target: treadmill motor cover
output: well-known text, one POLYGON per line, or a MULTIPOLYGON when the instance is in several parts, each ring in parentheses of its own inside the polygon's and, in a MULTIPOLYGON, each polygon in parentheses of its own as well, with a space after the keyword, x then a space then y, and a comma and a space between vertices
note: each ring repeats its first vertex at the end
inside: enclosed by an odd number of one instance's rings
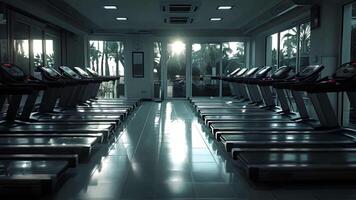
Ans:
POLYGON ((17 82, 21 82, 25 80, 27 76, 26 75, 22 69, 16 65, 12 64, 1 64, 1 68, 0 66, 1 72, 1 77, 4 81, 17 82))

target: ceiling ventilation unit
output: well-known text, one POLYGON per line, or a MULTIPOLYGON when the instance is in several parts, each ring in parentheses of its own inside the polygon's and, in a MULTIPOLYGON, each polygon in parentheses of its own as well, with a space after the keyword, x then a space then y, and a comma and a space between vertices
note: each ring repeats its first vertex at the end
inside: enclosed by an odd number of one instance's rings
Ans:
POLYGON ((198 6, 197 4, 187 3, 166 3, 162 4, 162 11, 166 13, 193 13, 197 11, 198 10, 198 6))
POLYGON ((165 18, 164 22, 166 23, 173 24, 189 24, 193 23, 193 18, 187 17, 167 17, 169 18, 165 18))

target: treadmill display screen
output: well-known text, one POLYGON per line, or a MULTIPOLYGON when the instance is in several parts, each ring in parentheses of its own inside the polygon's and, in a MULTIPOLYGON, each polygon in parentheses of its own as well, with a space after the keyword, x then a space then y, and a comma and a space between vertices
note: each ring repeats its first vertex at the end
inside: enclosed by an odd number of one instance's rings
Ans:
POLYGON ((82 69, 78 67, 75 67, 75 70, 82 76, 87 78, 91 78, 91 76, 86 72, 82 69))
POLYGON ((281 67, 274 72, 272 76, 273 79, 283 79, 287 78, 289 73, 291 72, 292 68, 287 66, 283 66, 281 67))
POLYGON ((267 66, 265 67, 264 67, 260 70, 259 71, 256 76, 258 78, 266 76, 267 74, 271 69, 271 67, 267 66))
POLYGON ((248 69, 244 68, 240 70, 236 75, 236 77, 239 77, 243 75, 247 70, 248 69))
POLYGON ((245 76, 247 77, 252 75, 259 69, 257 68, 253 68, 251 69, 247 72, 245 76))
POLYGON ((90 73, 95 76, 98 76, 97 72, 90 68, 86 68, 86 70, 90 73))
POLYGON ((81 79, 80 76, 68 67, 64 66, 59 67, 62 69, 64 73, 74 79, 81 79))
POLYGON ((41 67, 42 70, 47 73, 50 77, 55 78, 60 78, 60 74, 59 74, 51 68, 47 67, 41 67))
POLYGON ((4 72, 11 77, 17 80, 23 80, 26 75, 23 70, 19 67, 15 65, 11 64, 3 64, 2 63, 1 68, 3 71, 4 72))

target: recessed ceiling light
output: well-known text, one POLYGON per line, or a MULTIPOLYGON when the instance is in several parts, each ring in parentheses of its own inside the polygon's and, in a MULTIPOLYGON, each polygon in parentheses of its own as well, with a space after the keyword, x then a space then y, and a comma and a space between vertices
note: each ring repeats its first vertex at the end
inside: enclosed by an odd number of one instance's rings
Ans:
POLYGON ((121 21, 127 21, 129 19, 125 17, 117 17, 116 20, 121 21))
POLYGON ((114 10, 118 9, 118 7, 114 5, 106 5, 105 4, 104 9, 110 10, 114 10))
POLYGON ((231 10, 232 8, 232 6, 225 5, 223 6, 218 6, 218 8, 216 9, 221 10, 231 10))
POLYGON ((210 21, 222 21, 222 18, 214 17, 215 18, 210 18, 210 21))

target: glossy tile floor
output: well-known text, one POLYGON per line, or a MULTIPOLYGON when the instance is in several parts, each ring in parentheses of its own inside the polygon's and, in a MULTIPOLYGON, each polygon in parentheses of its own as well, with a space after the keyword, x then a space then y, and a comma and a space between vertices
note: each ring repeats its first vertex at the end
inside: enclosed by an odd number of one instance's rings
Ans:
POLYGON ((108 147, 104 146, 97 151, 89 163, 81 165, 71 173, 59 191, 53 196, 48 196, 43 199, 58 199, 62 200, 73 199, 103 200, 126 199, 209 199, 272 200, 322 200, 326 199, 345 200, 356 199, 356 185, 331 185, 327 183, 317 185, 303 184, 256 185, 251 183, 242 176, 222 147, 209 136, 209 132, 202 126, 197 117, 192 111, 189 102, 176 100, 162 103, 146 102, 141 106, 126 124, 116 143, 108 147))

